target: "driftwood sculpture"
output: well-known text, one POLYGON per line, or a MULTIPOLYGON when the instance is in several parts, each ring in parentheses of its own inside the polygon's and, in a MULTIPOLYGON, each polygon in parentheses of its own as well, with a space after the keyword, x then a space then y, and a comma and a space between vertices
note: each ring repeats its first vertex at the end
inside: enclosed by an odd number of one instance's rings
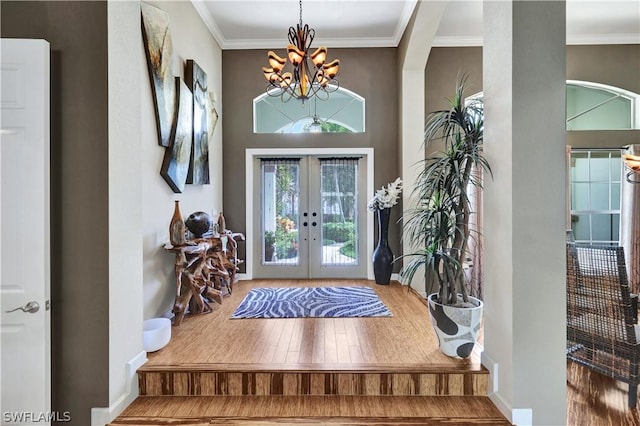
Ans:
POLYGON ((208 313, 212 311, 211 302, 222 303, 223 296, 231 294, 233 283, 237 280, 236 275, 240 261, 237 257, 237 239, 244 240, 244 234, 228 232, 222 235, 199 238, 191 241, 189 245, 179 246, 165 245, 165 250, 175 253, 175 265, 176 295, 173 310, 174 316, 174 325, 180 325, 186 313, 195 314, 208 313))

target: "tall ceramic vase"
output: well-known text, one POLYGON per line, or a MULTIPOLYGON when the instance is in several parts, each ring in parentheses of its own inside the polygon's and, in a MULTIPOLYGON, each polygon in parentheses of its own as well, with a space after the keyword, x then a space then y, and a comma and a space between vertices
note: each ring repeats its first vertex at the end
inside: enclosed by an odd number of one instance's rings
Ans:
POLYGON ((185 224, 183 220, 179 206, 179 201, 175 199, 174 204, 174 213, 170 223, 169 231, 170 241, 171 245, 175 247, 185 245, 186 241, 186 229, 185 224))
POLYGON ((388 230, 390 214, 390 208, 386 208, 377 210, 378 219, 379 239, 378 244, 373 253, 373 265, 375 280, 376 284, 389 284, 392 271, 392 265, 394 258, 393 254, 388 244, 388 230))

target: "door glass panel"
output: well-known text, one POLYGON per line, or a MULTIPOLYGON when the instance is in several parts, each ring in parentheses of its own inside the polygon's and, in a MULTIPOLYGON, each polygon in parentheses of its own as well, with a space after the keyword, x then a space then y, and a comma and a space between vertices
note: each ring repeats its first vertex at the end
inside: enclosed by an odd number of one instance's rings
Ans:
POLYGON ((590 215, 586 214, 572 214, 571 218, 572 224, 572 229, 576 240, 583 240, 587 241, 591 240, 591 233, 590 215))
POLYGON ((299 243, 298 225, 299 221, 299 197, 300 181, 299 177, 300 167, 298 159, 268 159, 262 161, 262 265, 299 265, 298 251, 299 243))
POLYGON ((610 210, 609 189, 609 183, 591 183, 591 203, 590 210, 610 210))
POLYGON ((616 244, 619 239, 619 232, 621 177, 620 178, 622 164, 620 150, 574 150, 571 154, 571 207, 572 227, 577 241, 597 243, 616 244))
POLYGON ((571 197, 572 205, 572 209, 577 210, 589 210, 589 183, 573 183, 572 186, 571 197))
MULTIPOLYGON (((341 159, 320 159, 321 163, 320 171, 321 187, 320 195, 321 199, 319 215, 320 219, 322 246, 322 252, 321 266, 358 265, 358 212, 357 193, 358 159, 348 158, 341 159)), ((312 221, 316 218, 312 217, 312 221)))
POLYGON ((613 214, 592 214, 592 240, 605 242, 612 241, 616 241, 619 240, 618 229, 619 215, 613 214))
POLYGON ((572 152, 571 157, 571 180, 574 182, 589 182, 589 158, 587 152, 572 152))

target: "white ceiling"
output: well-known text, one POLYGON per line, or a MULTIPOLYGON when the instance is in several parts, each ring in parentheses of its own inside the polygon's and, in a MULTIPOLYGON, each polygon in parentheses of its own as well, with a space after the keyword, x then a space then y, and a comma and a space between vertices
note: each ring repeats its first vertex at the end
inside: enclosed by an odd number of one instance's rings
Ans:
MULTIPOLYGON (((324 45, 328 47, 396 47, 399 42, 418 0, 303 0, 303 22, 316 30, 315 46, 324 45)), ((282 48, 287 42, 288 28, 299 21, 298 0, 192 0, 196 9, 216 39, 223 49, 245 49, 282 48)), ((567 43, 572 44, 599 44, 640 43, 640 0, 567 0, 567 43)), ((438 29, 435 42, 435 46, 470 46, 482 44, 482 0, 449 0, 446 10, 438 29)))

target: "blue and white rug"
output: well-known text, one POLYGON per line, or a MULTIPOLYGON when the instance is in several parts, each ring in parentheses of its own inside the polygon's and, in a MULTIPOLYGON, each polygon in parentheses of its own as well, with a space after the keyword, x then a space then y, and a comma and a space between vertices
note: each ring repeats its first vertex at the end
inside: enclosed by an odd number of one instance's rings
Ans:
POLYGON ((371 287, 288 287, 286 288, 258 288, 252 289, 238 307, 231 317, 232 319, 247 318, 265 318, 334 317, 388 317, 393 316, 371 287))

